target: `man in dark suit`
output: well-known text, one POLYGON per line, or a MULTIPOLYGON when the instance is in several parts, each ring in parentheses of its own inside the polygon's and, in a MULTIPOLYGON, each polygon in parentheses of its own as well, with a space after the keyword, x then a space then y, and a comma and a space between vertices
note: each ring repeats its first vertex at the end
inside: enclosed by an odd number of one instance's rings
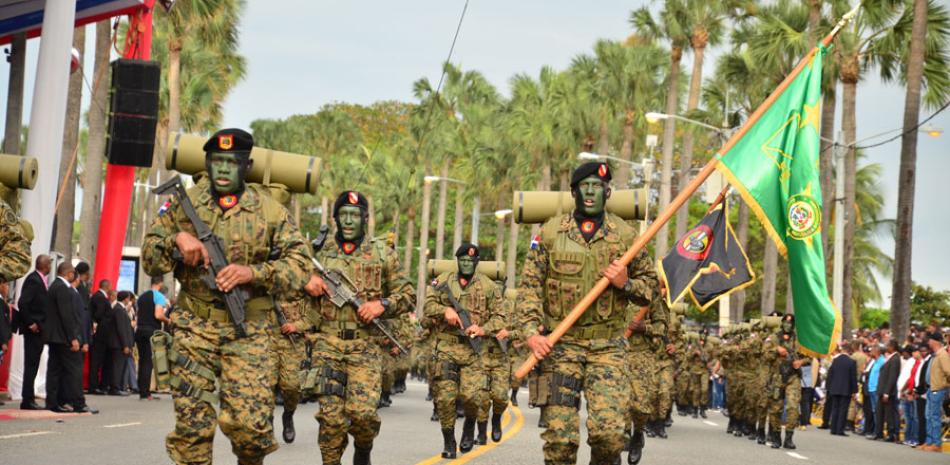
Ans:
POLYGON ((75 356, 80 350, 80 327, 75 307, 74 292, 71 283, 75 278, 75 269, 67 262, 61 262, 57 268, 57 278, 49 285, 49 305, 45 324, 42 331, 43 340, 49 345, 49 355, 47 367, 47 407, 54 412, 66 413, 75 411, 66 400, 75 400, 80 394, 73 392, 75 380, 81 379, 81 367, 75 363, 75 356))
MULTIPOLYGON (((72 407, 74 412, 86 412, 97 414, 98 410, 88 407, 83 391, 83 383, 82 374, 84 358, 88 351, 92 335, 92 321, 79 287, 82 281, 77 272, 71 282, 73 306, 80 326, 79 334, 80 338, 80 352, 70 353, 70 362, 74 365, 73 376, 69 381, 69 397, 60 396, 61 401, 72 407)), ((85 271, 88 273, 88 266, 85 271)))
MULTIPOLYGON (((9 291, 9 284, 6 282, 0 282, 0 353, 6 354, 9 349, 9 341, 12 336, 12 330, 10 322, 10 308, 6 301, 9 291)), ((0 364, 2 364, 3 355, 0 355, 0 364)))
POLYGON ((126 396, 130 394, 123 389, 124 372, 127 364, 127 358, 131 356, 131 351, 134 344, 133 330, 128 311, 132 301, 132 294, 128 291, 119 291, 117 295, 117 301, 113 308, 113 314, 111 319, 114 325, 109 344, 112 362, 112 380, 108 394, 111 395, 126 396))
POLYGON ((927 375, 930 365, 934 359, 928 345, 925 343, 920 345, 919 349, 922 357, 922 362, 919 367, 915 379, 914 387, 915 387, 918 424, 918 438, 915 438, 920 445, 926 444, 926 405, 927 403, 926 394, 929 390, 930 385, 930 381, 927 375))
POLYGON ((103 280, 99 281, 99 289, 90 297, 90 308, 95 329, 90 350, 89 386, 89 394, 104 395, 110 381, 111 364, 109 354, 108 342, 111 336, 111 329, 113 325, 111 318, 113 312, 109 297, 112 288, 110 280, 103 280))
POLYGON ((17 306, 18 310, 17 314, 18 330, 23 335, 24 357, 24 369, 21 395, 22 399, 20 408, 26 410, 39 410, 44 409, 35 402, 34 381, 38 371, 44 343, 41 333, 46 320, 46 313, 49 305, 48 284, 47 280, 51 269, 51 261, 48 255, 38 255, 35 261, 35 270, 27 275, 21 289, 21 293, 17 306))
POLYGON ((875 413, 875 423, 876 427, 874 439, 896 442, 899 442, 898 432, 899 428, 897 407, 899 402, 897 380, 900 374, 901 359, 898 354, 899 346, 897 340, 889 340, 886 346, 885 353, 886 361, 881 369, 877 387, 878 403, 878 409, 875 413))
POLYGON ((831 435, 847 436, 844 430, 847 419, 848 409, 852 398, 857 392, 857 370, 855 361, 847 354, 843 346, 839 345, 828 372, 826 385, 829 398, 831 435))

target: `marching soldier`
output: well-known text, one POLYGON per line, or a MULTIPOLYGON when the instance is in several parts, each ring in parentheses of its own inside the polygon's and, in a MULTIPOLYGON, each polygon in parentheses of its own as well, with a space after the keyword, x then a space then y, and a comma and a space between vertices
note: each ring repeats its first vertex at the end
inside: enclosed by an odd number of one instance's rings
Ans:
MULTIPOLYGON (((670 313, 664 298, 661 297, 655 305, 659 305, 669 318, 667 333, 658 338, 662 344, 657 344, 655 350, 656 357, 657 407, 653 420, 653 426, 652 431, 655 436, 663 439, 667 438, 666 428, 668 422, 672 422, 671 416, 672 408, 672 397, 674 385, 674 366, 675 346, 672 342, 673 325, 678 326, 679 317, 670 313)), ((661 286, 661 294, 666 292, 661 286)))
POLYGON ((465 454, 474 447, 474 432, 477 421, 483 433, 487 427, 487 412, 482 407, 488 395, 488 378, 481 357, 493 342, 489 340, 504 328, 506 317, 503 313, 502 291, 491 279, 476 272, 480 254, 477 246, 464 242, 456 251, 458 273, 447 272, 440 275, 431 284, 426 294, 425 316, 430 322, 435 340, 433 364, 430 379, 444 441, 443 458, 456 458, 456 443, 454 433, 456 417, 456 398, 460 399, 465 413, 462 435, 457 449, 465 454), (452 304, 452 298, 470 314, 471 324, 466 326, 461 320, 459 313, 452 304), (475 352, 473 338, 481 338, 481 354, 475 352))
MULTIPOLYGON (((483 346, 483 352, 482 359, 489 385, 488 396, 483 400, 481 416, 487 417, 487 411, 491 410, 491 436, 493 442, 500 442, 502 436, 501 419, 509 400, 508 394, 511 376, 511 370, 509 358, 512 350, 508 342, 512 338, 509 330, 511 326, 510 317, 513 305, 506 298, 503 302, 504 326, 493 335, 489 334, 483 346)), ((477 444, 484 445, 486 441, 484 429, 480 426, 477 444)))
POLYGON ((517 293, 517 289, 507 289, 505 296, 505 303, 507 307, 509 335, 509 354, 510 392, 510 401, 512 406, 518 406, 518 393, 524 381, 514 376, 515 371, 528 355, 527 351, 522 338, 517 333, 518 324, 517 293))
POLYGON ((181 285, 178 301, 180 310, 170 316, 175 327, 173 346, 178 355, 171 368, 171 378, 176 416, 176 427, 166 438, 166 447, 172 460, 180 464, 210 464, 212 460, 212 443, 217 425, 229 439, 240 464, 262 464, 265 455, 277 449, 272 424, 275 380, 271 341, 271 316, 274 311, 274 301, 270 296, 302 288, 310 269, 308 247, 286 209, 271 197, 262 186, 244 182, 252 163, 250 157, 253 141, 251 135, 239 129, 225 129, 214 134, 204 146, 208 176, 203 177, 187 192, 199 216, 222 242, 229 264, 215 275, 216 289, 210 289, 201 278, 207 271, 209 253, 205 245, 195 237, 195 228, 180 204, 174 203, 154 221, 145 239, 142 251, 143 268, 150 276, 173 272, 181 285), (250 297, 246 302, 246 336, 241 338, 221 294, 239 288, 246 290, 250 297), (276 250, 280 258, 267 260, 272 250, 276 250), (214 409, 220 398, 220 416, 214 409), (180 252, 181 262, 174 258, 175 252, 180 252))
MULTIPOLYGON (((365 235, 368 217, 368 202, 365 196, 355 191, 347 191, 338 196, 333 206, 333 216, 336 226, 333 245, 314 253, 326 269, 341 273, 364 303, 358 309, 349 304, 338 308, 327 298, 320 298, 318 305, 321 322, 313 337, 314 345, 311 362, 314 381, 320 407, 316 417, 320 425, 318 441, 324 465, 339 465, 350 434, 354 439, 354 465, 369 465, 372 446, 381 426, 381 421, 376 411, 380 396, 382 377, 382 357, 377 342, 372 339, 380 334, 366 326, 376 318, 391 320, 412 309, 415 299, 412 288, 394 251, 381 242, 371 242, 365 235)), ((314 297, 326 297, 328 290, 324 279, 314 274, 305 288, 314 297)))
MULTIPOLYGON (((283 322, 277 321, 272 332, 272 342, 275 349, 277 376, 277 384, 283 400, 282 425, 282 436, 286 444, 293 443, 296 437, 293 416, 302 396, 300 377, 302 367, 306 359, 306 351, 304 335, 313 328, 313 322, 316 317, 312 299, 301 288, 278 296, 276 313, 283 322)), ((273 198, 287 208, 290 201, 290 194, 286 187, 280 184, 267 185, 273 198)))
POLYGON ((524 266, 522 281, 521 328, 526 344, 535 356, 542 360, 538 386, 533 404, 542 406, 542 417, 549 425, 543 435, 545 464, 576 464, 579 444, 579 409, 582 392, 588 401, 588 442, 591 448, 592 463, 611 464, 619 460, 623 447, 630 392, 624 334, 630 309, 650 304, 655 296, 658 282, 651 259, 643 252, 625 267, 617 261, 634 241, 637 232, 618 217, 605 211, 606 200, 610 195, 610 171, 606 163, 585 163, 573 172, 570 185, 575 202, 574 212, 550 218, 540 229, 540 246, 530 251, 524 266), (555 327, 603 275, 612 285, 606 289, 554 348, 544 335, 546 330, 555 327))
POLYGON ((657 301, 651 304, 646 317, 640 320, 633 318, 626 330, 625 335, 629 342, 629 369, 631 385, 630 412, 634 427, 628 447, 628 464, 635 465, 640 462, 645 444, 644 432, 648 425, 657 414, 659 396, 657 375, 658 371, 657 347, 666 345, 662 342, 666 339, 668 315, 663 304, 657 301))
POLYGON ((801 391, 801 374, 800 370, 808 361, 799 356, 795 327, 794 315, 787 314, 782 317, 779 333, 770 336, 770 354, 771 362, 768 418, 769 424, 769 440, 772 448, 796 449, 792 435, 799 422, 799 411, 801 391), (781 438, 781 420, 783 409, 786 415, 784 443, 781 438))

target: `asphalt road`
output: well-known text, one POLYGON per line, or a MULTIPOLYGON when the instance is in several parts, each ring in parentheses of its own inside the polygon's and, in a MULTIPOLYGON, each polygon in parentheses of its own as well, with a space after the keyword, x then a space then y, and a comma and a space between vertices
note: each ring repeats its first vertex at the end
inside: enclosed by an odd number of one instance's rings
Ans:
MULTIPOLYGON (((0 464, 35 465, 59 464, 84 465, 169 464, 164 448, 164 437, 173 427, 172 403, 166 395, 161 401, 143 402, 134 397, 123 398, 90 396, 88 402, 102 411, 99 415, 66 416, 43 412, 33 418, 15 418, 21 413, 10 403, 0 409, 0 464)), ((742 438, 727 436, 724 432, 727 418, 712 412, 707 420, 677 417, 667 440, 649 439, 642 464, 680 465, 684 464, 727 465, 795 464, 846 465, 949 464, 950 455, 920 452, 908 447, 866 440, 862 437, 837 438, 812 428, 794 435, 798 448, 793 454, 781 449, 773 450, 742 438)), ((373 464, 378 465, 431 465, 435 464, 512 465, 543 463, 537 409, 509 409, 505 436, 500 444, 479 447, 453 461, 443 460, 437 455, 442 448, 438 424, 430 421, 431 403, 425 401, 425 386, 412 382, 407 392, 395 397, 393 407, 380 410, 384 425, 373 450, 373 464)), ((319 464, 320 458, 317 443, 317 424, 313 417, 316 404, 301 405, 296 415, 297 442, 284 446, 267 458, 267 464, 319 464)), ((219 432, 215 442, 215 463, 235 463, 227 439, 219 432)), ((582 445, 578 463, 588 464, 589 454, 586 445, 582 445)), ((349 450, 343 463, 352 463, 349 450)))

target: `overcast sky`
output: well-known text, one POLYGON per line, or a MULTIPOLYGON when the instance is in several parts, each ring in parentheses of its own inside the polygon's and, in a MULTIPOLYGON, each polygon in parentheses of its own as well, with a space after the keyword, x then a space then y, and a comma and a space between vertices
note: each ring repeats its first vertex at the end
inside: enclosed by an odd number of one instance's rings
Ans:
MULTIPOLYGON (((437 83, 441 64, 446 57, 464 0, 420 0, 408 2, 249 0, 241 28, 241 53, 247 58, 248 76, 234 90, 225 107, 225 126, 247 127, 256 118, 278 118, 317 111, 323 104, 339 101, 367 104, 380 100, 412 100, 411 82, 424 76, 437 83)), ((598 38, 624 39, 632 31, 627 21, 631 10, 648 2, 605 0, 595 2, 522 0, 518 1, 471 0, 452 60, 466 69, 478 69, 506 95, 509 77, 522 71, 536 76, 542 65, 565 68, 576 54, 588 52, 598 38)), ((950 291, 950 253, 943 238, 950 225, 944 201, 950 196, 946 174, 950 173, 950 134, 934 139, 921 134, 918 153, 913 272, 916 281, 950 291)), ((858 139, 902 126, 904 91, 900 86, 882 84, 871 77, 858 87, 858 139)), ((895 217, 900 141, 868 150, 869 162, 882 163, 886 216, 895 217)), ((29 106, 38 41, 31 40, 28 65, 27 102, 29 106)), ((935 126, 950 130, 950 112, 941 113, 932 122, 935 126)), ((889 306, 890 279, 881 280, 885 307, 889 306)), ((0 92, 7 92, 7 72, 0 70, 0 92)), ((893 255, 893 240, 881 240, 885 252, 893 255)), ((89 28, 87 46, 91 51, 95 28, 89 28)), ((87 75, 92 76, 91 60, 87 60, 87 75)), ((686 55, 684 65, 691 63, 692 56, 686 55)), ((922 117, 928 116, 931 110, 924 109, 922 117)), ((1 119, 6 108, 0 108, 1 119)))

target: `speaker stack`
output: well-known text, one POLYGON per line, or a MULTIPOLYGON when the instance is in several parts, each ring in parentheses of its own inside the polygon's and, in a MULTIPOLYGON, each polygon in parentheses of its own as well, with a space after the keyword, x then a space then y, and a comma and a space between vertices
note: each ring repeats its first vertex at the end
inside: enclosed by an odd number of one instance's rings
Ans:
POLYGON ((155 61, 120 59, 111 63, 112 79, 108 128, 107 157, 111 164, 147 167, 152 165, 159 105, 160 75, 160 64, 155 61))

